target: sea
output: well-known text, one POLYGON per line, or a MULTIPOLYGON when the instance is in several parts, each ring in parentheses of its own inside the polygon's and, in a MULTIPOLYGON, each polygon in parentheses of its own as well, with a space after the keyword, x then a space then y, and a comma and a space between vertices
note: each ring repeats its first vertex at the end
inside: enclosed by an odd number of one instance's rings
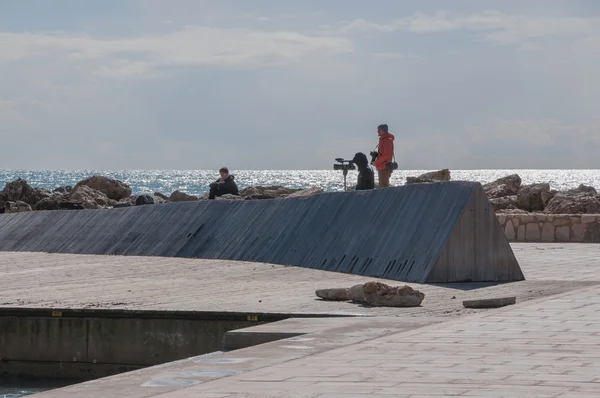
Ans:
MULTIPOLYGON (((94 175, 101 175, 120 180, 130 185, 134 195, 158 192, 168 195, 177 189, 193 195, 201 195, 208 191, 210 183, 218 179, 218 172, 207 170, 36 170, 0 170, 0 190, 8 182, 21 178, 25 180, 32 186, 53 189, 60 186, 74 185, 79 181, 94 175)), ((565 190, 577 187, 581 184, 600 188, 600 170, 579 170, 559 169, 555 170, 545 169, 541 170, 527 169, 480 169, 476 170, 451 170, 451 180, 475 181, 486 183, 510 174, 519 174, 523 184, 540 183, 549 183, 552 189, 565 190)), ((344 190, 344 179, 341 171, 327 170, 241 170, 232 172, 239 187, 256 186, 271 186, 278 185, 293 188, 319 187, 329 192, 344 190)), ((46 385, 42 387, 28 383, 17 386, 3 385, 0 378, 0 398, 14 398, 38 392, 52 387, 46 385)), ((393 186, 403 185, 407 176, 416 176, 432 170, 397 170, 392 175, 391 182, 393 186)), ((356 171, 350 171, 347 176, 348 186, 355 185, 357 175, 356 171)))
MULTIPOLYGON (((209 184, 218 178, 218 172, 207 170, 40 170, 0 170, 0 190, 8 182, 21 178, 34 187, 52 189, 62 186, 74 185, 79 181, 93 175, 101 175, 120 180, 130 185, 135 195, 159 192, 168 195, 177 189, 192 195, 201 195, 209 190, 209 184)), ((451 180, 476 181, 486 183, 510 174, 519 174, 523 184, 548 182, 552 189, 563 190, 574 188, 582 184, 600 188, 600 170, 577 170, 561 169, 555 170, 545 169, 541 170, 525 169, 481 169, 477 170, 451 170, 451 180)), ((241 170, 232 172, 240 189, 249 186, 268 186, 279 185, 291 188, 300 188, 319 187, 328 192, 344 190, 344 180, 342 171, 326 170, 241 170)), ((403 185, 407 176, 416 176, 432 170, 395 170, 390 181, 393 186, 403 185)), ((350 171, 347 176, 348 187, 356 184, 357 171, 350 171)))

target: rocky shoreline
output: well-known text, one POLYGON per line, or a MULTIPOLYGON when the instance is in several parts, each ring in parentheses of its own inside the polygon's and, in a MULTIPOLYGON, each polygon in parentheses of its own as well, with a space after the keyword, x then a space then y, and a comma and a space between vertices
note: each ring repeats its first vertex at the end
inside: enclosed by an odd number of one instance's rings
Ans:
MULTIPOLYGON (((20 179, 7 183, 0 193, 0 212, 11 213, 40 210, 81 209, 95 209, 125 207, 129 206, 207 200, 208 194, 198 197, 178 190, 168 195, 156 191, 153 195, 132 195, 131 187, 121 181, 102 176, 92 176, 79 182, 74 186, 59 187, 53 190, 30 186, 25 180, 20 179)), ((514 173, 482 186, 495 211, 500 214, 526 214, 535 213, 558 214, 600 214, 600 197, 595 188, 581 184, 578 188, 565 191, 552 190, 549 183, 542 183, 523 185, 520 176, 514 173)), ((225 195, 216 200, 244 200, 281 199, 312 196, 323 192, 321 188, 295 189, 278 186, 252 186, 240 190, 240 196, 225 195)), ((407 177, 406 185, 451 181, 451 174, 448 168, 414 177, 407 177)))

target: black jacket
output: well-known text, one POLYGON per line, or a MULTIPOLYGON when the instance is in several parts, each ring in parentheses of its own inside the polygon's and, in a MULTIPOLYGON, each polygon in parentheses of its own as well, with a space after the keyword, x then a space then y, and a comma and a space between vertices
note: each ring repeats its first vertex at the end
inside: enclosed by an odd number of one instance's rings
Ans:
POLYGON ((357 184, 354 190, 369 190, 374 189, 374 171, 369 165, 368 159, 364 153, 358 152, 360 153, 356 153, 353 159, 353 163, 357 166, 358 170, 358 175, 357 184))
POLYGON ((357 183, 355 190, 369 190, 374 189, 375 184, 374 179, 374 173, 372 169, 368 167, 364 168, 359 168, 359 172, 358 176, 357 183))
POLYGON ((214 189, 216 196, 220 196, 228 194, 239 196, 239 191, 237 185, 234 180, 234 175, 230 175, 226 180, 222 181, 219 179, 211 185, 211 189, 214 189))

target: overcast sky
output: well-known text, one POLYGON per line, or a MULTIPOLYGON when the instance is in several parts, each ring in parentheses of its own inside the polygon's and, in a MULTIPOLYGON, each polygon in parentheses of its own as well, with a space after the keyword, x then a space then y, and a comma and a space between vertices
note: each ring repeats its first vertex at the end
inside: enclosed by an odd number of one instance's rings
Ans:
POLYGON ((600 148, 600 2, 596 0, 402 0, 211 0, 0 0, 0 168, 77 169, 216 169, 225 164, 234 169, 330 169, 335 157, 350 157, 357 151, 369 152, 377 143, 376 126, 386 122, 396 137, 397 161, 403 169, 468 168, 599 168, 600 148))

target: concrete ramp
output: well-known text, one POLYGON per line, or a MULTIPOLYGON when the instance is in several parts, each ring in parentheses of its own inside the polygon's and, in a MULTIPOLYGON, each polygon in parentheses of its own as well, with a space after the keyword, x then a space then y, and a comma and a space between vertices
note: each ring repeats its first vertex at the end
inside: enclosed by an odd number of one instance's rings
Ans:
POLYGON ((512 250, 479 183, 463 182, 447 182, 432 184, 419 184, 378 190, 346 193, 327 193, 303 199, 240 201, 209 201, 164 204, 102 210, 44 211, 0 215, 0 251, 20 251, 115 255, 160 256, 251 261, 295 266, 421 283, 504 281, 524 280, 523 275, 512 250))

